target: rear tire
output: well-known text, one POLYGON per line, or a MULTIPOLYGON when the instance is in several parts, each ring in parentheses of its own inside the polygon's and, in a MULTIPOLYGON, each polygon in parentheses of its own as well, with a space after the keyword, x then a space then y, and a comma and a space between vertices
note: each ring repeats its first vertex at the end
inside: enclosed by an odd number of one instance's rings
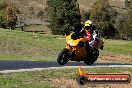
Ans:
POLYGON ((98 49, 94 49, 90 55, 88 55, 88 58, 84 60, 84 63, 88 65, 92 65, 97 59, 99 55, 99 50, 98 49))
POLYGON ((59 54, 57 60, 57 62, 61 65, 62 65, 66 64, 69 60, 69 53, 68 55, 69 50, 66 48, 64 48, 59 54))

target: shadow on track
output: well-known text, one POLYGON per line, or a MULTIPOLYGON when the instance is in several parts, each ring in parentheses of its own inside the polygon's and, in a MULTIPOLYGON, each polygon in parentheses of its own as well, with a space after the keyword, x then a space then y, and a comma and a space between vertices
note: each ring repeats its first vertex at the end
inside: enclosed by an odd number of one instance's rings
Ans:
MULTIPOLYGON (((22 61, 12 60, 0 60, 0 71, 5 70, 12 70, 23 69, 38 68, 42 68, 57 67, 64 67, 60 65, 56 62, 54 61, 48 61, 44 62, 40 61, 42 62, 36 61, 26 61, 20 60, 22 61)), ((120 66, 121 64, 121 66, 126 65, 131 65, 132 67, 132 64, 128 64, 116 63, 96 63, 92 65, 89 67, 96 66, 94 67, 99 66, 105 66, 116 65, 120 66)), ((63 66, 81 66, 79 65, 84 66, 88 66, 86 65, 82 62, 69 62, 65 65, 63 66)))

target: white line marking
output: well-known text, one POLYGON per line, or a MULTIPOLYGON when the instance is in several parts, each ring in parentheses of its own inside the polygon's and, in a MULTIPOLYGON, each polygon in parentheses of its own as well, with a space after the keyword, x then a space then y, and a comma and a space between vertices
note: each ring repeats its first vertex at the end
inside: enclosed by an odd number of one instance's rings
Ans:
MULTIPOLYGON (((43 68, 39 68, 25 69, 11 70, 4 70, 0 71, 1 74, 9 73, 20 72, 26 72, 39 71, 46 70, 55 69, 59 69, 72 68, 79 68, 79 66, 64 66, 62 67, 55 67, 43 68)), ((117 68, 122 67, 132 67, 132 65, 98 65, 94 66, 81 66, 84 68, 107 68, 105 67, 109 68, 108 67, 112 68, 113 67, 119 67, 117 68)))

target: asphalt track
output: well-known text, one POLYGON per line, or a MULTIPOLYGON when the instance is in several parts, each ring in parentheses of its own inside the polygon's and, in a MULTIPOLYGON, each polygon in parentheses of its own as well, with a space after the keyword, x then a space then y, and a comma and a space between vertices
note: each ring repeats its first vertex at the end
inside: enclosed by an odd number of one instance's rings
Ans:
POLYGON ((97 67, 95 68, 100 67, 132 67, 132 64, 128 64, 116 63, 96 63, 90 66, 85 65, 83 62, 68 62, 66 65, 62 66, 57 63, 58 62, 52 61, 48 61, 44 62, 40 61, 28 61, 20 60, 22 61, 18 60, 0 60, 0 73, 7 73, 16 72, 31 71, 38 71, 46 69, 54 69, 69 68, 79 68, 77 67, 82 66, 84 68, 93 68, 97 67))

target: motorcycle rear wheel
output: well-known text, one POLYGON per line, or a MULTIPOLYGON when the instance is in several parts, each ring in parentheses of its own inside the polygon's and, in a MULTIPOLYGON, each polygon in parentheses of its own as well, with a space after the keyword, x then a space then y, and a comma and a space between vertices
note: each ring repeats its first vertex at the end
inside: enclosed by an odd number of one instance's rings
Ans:
POLYGON ((69 52, 67 48, 64 48, 59 54, 57 60, 57 62, 61 65, 62 65, 66 64, 69 60, 69 56, 68 52, 69 52))
POLYGON ((99 50, 98 49, 94 49, 90 55, 89 55, 87 59, 84 60, 84 63, 88 65, 92 65, 97 59, 99 55, 99 50))

